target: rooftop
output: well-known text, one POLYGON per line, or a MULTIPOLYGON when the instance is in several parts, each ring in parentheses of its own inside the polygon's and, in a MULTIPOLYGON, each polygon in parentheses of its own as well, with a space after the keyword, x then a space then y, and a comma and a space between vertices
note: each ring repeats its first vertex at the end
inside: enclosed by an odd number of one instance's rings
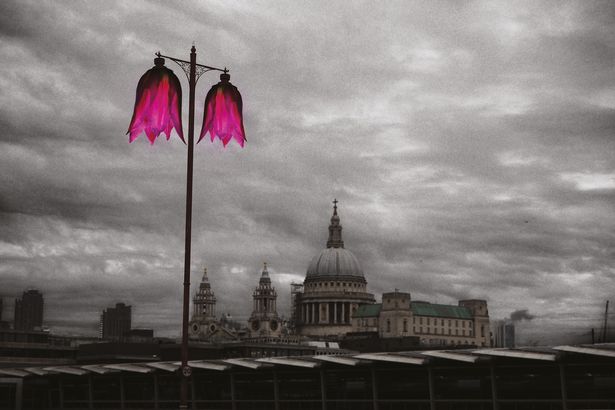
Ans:
MULTIPOLYGON (((330 363, 341 365, 354 366, 361 363, 367 364, 375 362, 393 363, 416 366, 451 363, 479 364, 492 361, 515 361, 529 363, 568 362, 583 363, 598 360, 602 362, 615 359, 615 343, 604 344, 544 347, 509 348, 456 349, 421 351, 350 354, 342 350, 337 354, 326 354, 310 356, 286 356, 254 358, 239 358, 212 360, 194 360, 188 363, 194 368, 223 371, 238 367, 242 368, 257 369, 273 366, 300 367, 314 368, 330 363)), ((119 371, 129 373, 150 373, 156 371, 176 372, 180 365, 178 361, 153 361, 133 363, 115 363, 88 365, 0 368, 0 376, 26 377, 33 376, 43 376, 49 374, 65 374, 81 376, 93 373, 100 374, 119 371)))
POLYGON ((378 317, 380 313, 382 306, 381 302, 378 304, 367 304, 359 306, 355 313, 353 315, 354 318, 367 317, 378 317))
POLYGON ((472 319, 473 316, 469 308, 451 305, 435 304, 424 302, 411 302, 411 309, 413 314, 419 316, 441 317, 459 319, 472 319))

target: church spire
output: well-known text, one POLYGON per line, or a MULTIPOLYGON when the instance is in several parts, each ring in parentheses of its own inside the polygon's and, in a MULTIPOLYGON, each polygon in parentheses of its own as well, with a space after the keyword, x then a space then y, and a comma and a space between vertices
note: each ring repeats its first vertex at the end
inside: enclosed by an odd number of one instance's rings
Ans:
POLYGON ((331 218, 331 222, 329 228, 329 237, 327 243, 327 248, 344 248, 344 243, 342 239, 342 227, 340 224, 340 219, 337 213, 337 199, 334 199, 333 204, 334 204, 333 213, 331 218))
POLYGON ((263 284, 270 283, 272 283, 271 282, 267 268, 267 264, 265 261, 263 264, 263 269, 259 283, 263 284))
POLYGON ((211 286, 210 285, 207 273, 207 268, 204 268, 203 275, 199 288, 202 289, 210 289, 211 286))

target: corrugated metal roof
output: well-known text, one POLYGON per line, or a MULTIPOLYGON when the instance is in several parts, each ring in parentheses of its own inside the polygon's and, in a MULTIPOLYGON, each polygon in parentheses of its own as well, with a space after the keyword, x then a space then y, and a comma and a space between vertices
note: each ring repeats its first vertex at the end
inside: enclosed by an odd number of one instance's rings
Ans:
POLYGON ((435 304, 422 302, 418 303, 416 302, 411 302, 411 310, 414 315, 422 316, 441 317, 463 319, 472 319, 473 317, 471 312, 468 308, 459 306, 435 304))
MULTIPOLYGON (((281 365, 301 367, 317 367, 321 364, 344 365, 353 366, 363 361, 394 362, 401 364, 424 365, 431 363, 435 360, 449 360, 472 363, 480 363, 503 357, 509 359, 516 359, 532 361, 548 361, 555 362, 560 361, 568 354, 574 354, 578 357, 599 355, 594 351, 598 351, 604 360, 611 360, 615 351, 615 344, 604 344, 600 345, 558 346, 556 348, 540 347, 509 349, 504 348, 498 349, 489 348, 483 349, 394 352, 382 352, 323 357, 299 356, 277 357, 255 359, 249 358, 239 358, 219 360, 206 360, 190 361, 189 365, 196 368, 221 371, 228 370, 235 366, 256 369, 281 365)), ((44 367, 40 368, 0 368, 0 375, 23 377, 35 376, 44 377, 48 374, 64 373, 74 375, 85 375, 91 372, 103 374, 112 371, 149 373, 155 371, 173 371, 170 365, 179 366, 179 362, 158 362, 144 363, 134 363, 58 366, 51 368, 44 367)))
POLYGON ((369 353, 361 354, 354 356, 355 358, 376 361, 392 362, 397 363, 405 364, 422 365, 426 363, 427 358, 423 357, 419 354, 408 354, 405 352, 387 353, 369 353))
POLYGON ((353 315, 354 318, 361 317, 378 317, 382 307, 382 304, 366 304, 358 307, 356 311, 353 315))
POLYGON ((482 355, 524 359, 534 360, 553 361, 557 361, 557 355, 549 353, 544 353, 521 349, 495 348, 497 349, 482 349, 474 351, 474 353, 482 355))
POLYGON ((451 360, 472 363, 476 363, 480 358, 479 356, 473 355, 471 351, 455 350, 456 351, 438 350, 433 351, 421 351, 421 355, 432 357, 451 360))
POLYGON ((592 345, 570 346, 559 346, 553 347, 554 350, 559 351, 582 354, 597 356, 611 357, 615 357, 615 344, 610 343, 608 344, 596 344, 592 345))

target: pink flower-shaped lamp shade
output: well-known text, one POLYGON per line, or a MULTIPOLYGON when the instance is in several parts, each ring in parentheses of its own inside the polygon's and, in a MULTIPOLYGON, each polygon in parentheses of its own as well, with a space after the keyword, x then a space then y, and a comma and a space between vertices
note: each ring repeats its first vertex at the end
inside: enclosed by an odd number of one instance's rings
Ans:
POLYGON ((179 137, 184 141, 181 119, 181 110, 182 92, 179 80, 173 71, 164 66, 164 59, 159 57, 155 59, 155 66, 146 72, 141 78, 137 86, 136 97, 133 115, 127 134, 129 134, 129 142, 133 142, 143 131, 152 145, 155 140, 163 131, 166 135, 167 141, 170 137, 171 131, 174 127, 179 137))
POLYGON ((207 132, 209 132, 211 141, 218 137, 222 142, 225 147, 232 138, 242 147, 246 141, 242 115, 242 98, 237 88, 230 83, 230 75, 225 73, 220 76, 221 81, 210 89, 206 97, 203 124, 198 143, 202 140, 207 132))

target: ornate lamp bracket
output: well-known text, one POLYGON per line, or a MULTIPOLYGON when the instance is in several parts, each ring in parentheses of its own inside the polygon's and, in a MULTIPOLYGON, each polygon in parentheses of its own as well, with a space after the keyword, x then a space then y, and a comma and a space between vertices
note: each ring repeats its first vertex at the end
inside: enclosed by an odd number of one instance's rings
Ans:
MULTIPOLYGON (((190 81, 190 62, 169 56, 163 55, 159 52, 155 53, 155 55, 160 58, 165 58, 169 59, 173 61, 181 67, 187 77, 188 81, 190 81)), ((220 71, 225 73, 229 72, 227 68, 222 69, 205 65, 199 64, 197 62, 195 69, 195 84, 201 76, 205 73, 209 71, 220 71)))

